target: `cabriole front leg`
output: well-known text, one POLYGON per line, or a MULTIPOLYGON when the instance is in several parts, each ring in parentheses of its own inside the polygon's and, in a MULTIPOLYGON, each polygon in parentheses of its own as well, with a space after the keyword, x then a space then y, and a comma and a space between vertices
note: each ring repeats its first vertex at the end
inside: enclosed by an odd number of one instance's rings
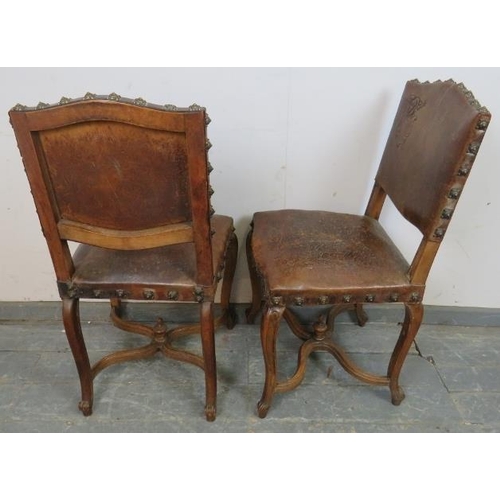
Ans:
POLYGON ((262 395, 257 407, 259 417, 262 418, 266 417, 272 401, 277 385, 277 372, 276 341, 281 319, 285 310, 285 306, 270 306, 266 305, 262 314, 261 327, 261 339, 265 368, 265 383, 262 395))
POLYGON ((82 333, 79 312, 79 299, 64 298, 62 315, 66 334, 75 362, 79 376, 81 387, 81 393, 82 397, 78 407, 86 417, 92 414, 93 398, 93 377, 87 351, 82 333))
POLYGON ((405 318, 402 327, 401 332, 391 357, 388 369, 389 387, 390 387, 392 403, 395 405, 399 405, 405 397, 404 391, 399 385, 399 378, 402 367, 412 343, 419 329, 423 316, 423 304, 413 304, 405 303, 405 318))

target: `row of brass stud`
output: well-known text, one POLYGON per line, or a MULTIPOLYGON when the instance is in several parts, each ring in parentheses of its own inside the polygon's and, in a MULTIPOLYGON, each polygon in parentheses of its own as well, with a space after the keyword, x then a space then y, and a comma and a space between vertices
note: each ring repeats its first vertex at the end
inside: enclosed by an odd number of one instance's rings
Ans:
MULTIPOLYGON (((464 162, 457 172, 457 177, 466 177, 469 173, 474 160, 469 157, 466 162, 464 162)), ((467 150, 467 154, 475 157, 479 150, 481 142, 475 141, 470 143, 467 150)), ((462 190, 462 187, 454 187, 449 192, 447 197, 452 200, 458 200, 462 190)), ((441 214, 440 218, 446 220, 450 220, 453 213, 453 208, 444 208, 441 214)), ((477 123, 476 129, 484 132, 487 128, 490 122, 486 120, 482 120, 477 123)), ((443 238, 446 231, 445 227, 437 227, 434 232, 434 236, 437 238, 443 238)))
MULTIPOLYGON (((83 100, 107 99, 112 101, 119 102, 122 100, 122 96, 114 92, 113 92, 106 96, 99 96, 94 93, 88 92, 83 96, 83 100)), ((186 108, 178 107, 172 104, 167 104, 163 105, 163 109, 169 111, 183 111, 187 109, 189 111, 205 111, 205 108, 195 103, 186 108)), ((43 102, 39 102, 35 108, 37 110, 45 109, 52 106, 63 105, 67 104, 73 101, 73 99, 63 96, 56 105, 43 102)), ((132 101, 132 103, 138 106, 144 107, 148 106, 148 102, 140 96, 132 101)), ((30 109, 30 107, 22 104, 18 104, 12 109, 15 111, 24 111, 30 109)), ((205 122, 207 126, 212 121, 206 112, 205 122)))
MULTIPOLYGON (((343 295, 340 302, 347 304, 351 303, 364 302, 371 303, 375 302, 376 298, 375 294, 367 294, 361 302, 358 297, 354 297, 351 295, 343 295)), ((317 299, 317 303, 321 305, 326 305, 334 302, 331 297, 325 296, 321 296, 317 299)), ((293 301, 295 306, 302 306, 306 303, 306 299, 303 297, 295 297, 293 301)), ((273 305, 281 305, 283 302, 283 298, 279 296, 274 296, 270 299, 273 305)), ((414 292, 409 295, 409 302, 418 302, 420 298, 419 293, 414 292)), ((392 293, 389 297, 389 302, 400 302, 400 295, 397 293, 392 293)))
MULTIPOLYGON (((193 293, 197 302, 202 302, 204 297, 204 293, 202 287, 196 287, 193 293)), ((156 296, 155 291, 147 289, 143 291, 143 296, 145 300, 154 300, 156 296)), ((167 293, 167 299, 173 301, 178 300, 179 296, 179 292, 175 290, 172 290, 167 293)), ((113 295, 122 299, 126 298, 127 294, 124 290, 120 289, 116 289, 113 295)), ((75 298, 84 293, 79 293, 79 291, 74 289, 68 289, 68 296, 71 298, 75 298)), ((99 298, 103 297, 103 291, 99 290, 94 290, 92 293, 95 298, 99 298)))

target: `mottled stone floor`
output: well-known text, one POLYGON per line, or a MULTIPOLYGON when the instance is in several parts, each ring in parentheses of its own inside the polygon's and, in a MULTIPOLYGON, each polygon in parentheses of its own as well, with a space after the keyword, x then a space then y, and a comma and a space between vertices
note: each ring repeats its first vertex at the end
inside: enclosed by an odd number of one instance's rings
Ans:
MULTIPOLYGON (((384 432, 500 432, 500 329, 493 327, 444 326, 423 324, 400 376, 407 397, 399 407, 391 405, 388 388, 367 386, 344 372, 334 358, 324 352, 311 355, 303 384, 292 392, 276 396, 266 419, 259 419, 255 410, 263 385, 263 365, 258 326, 239 323, 231 332, 222 327, 217 333, 218 389, 218 414, 215 422, 209 423, 204 420, 204 377, 200 368, 160 357, 114 366, 99 374, 95 381, 94 415, 85 418, 78 410, 79 384, 76 370, 60 321, 54 315, 38 316, 36 311, 23 321, 14 318, 0 322, 0 432, 163 432, 230 432, 234 433, 267 432, 379 433, 384 432)), ((399 331, 396 323, 377 319, 360 328, 346 315, 338 318, 335 334, 339 342, 363 368, 383 374, 399 331)), ((112 350, 140 345, 145 339, 113 328, 103 314, 96 316, 91 310, 82 312, 85 335, 91 360, 95 361, 112 350)), ((279 332, 278 347, 281 374, 293 374, 299 341, 284 325, 279 332)), ((181 341, 194 351, 200 351, 199 338, 192 336, 181 341)))

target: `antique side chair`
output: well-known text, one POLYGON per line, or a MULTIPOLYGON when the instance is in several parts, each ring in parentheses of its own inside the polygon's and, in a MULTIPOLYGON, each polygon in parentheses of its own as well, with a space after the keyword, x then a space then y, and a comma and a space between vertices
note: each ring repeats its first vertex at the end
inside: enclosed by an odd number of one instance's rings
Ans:
POLYGON ((85 416, 92 414, 94 377, 105 368, 120 362, 146 358, 160 352, 171 358, 193 364, 204 370, 206 399, 205 413, 207 420, 215 420, 217 387, 214 328, 225 322, 230 329, 234 324, 234 313, 230 305, 230 295, 237 255, 237 242, 231 217, 213 214, 207 154, 210 144, 205 134, 209 119, 204 108, 195 105, 185 108, 149 104, 141 98, 133 100, 114 94, 103 96, 88 93, 83 99, 62 98, 56 105, 40 104, 33 109, 18 104, 9 113, 55 271, 62 304, 63 322, 79 375, 82 397, 79 407, 85 416), (79 316, 79 299, 108 300, 111 305, 111 319, 118 328, 145 336, 150 340, 144 346, 111 353, 91 366, 83 337, 79 316), (123 299, 132 300, 199 303, 200 324, 169 329, 161 317, 154 326, 126 320, 121 305, 123 299), (173 346, 172 342, 180 336, 201 331, 202 356, 173 346), (221 316, 214 320, 214 298, 222 276, 221 316), (72 254, 68 240, 80 243, 72 254))
POLYGON ((247 311, 247 320, 251 323, 262 309, 261 338, 265 367, 265 381, 263 393, 258 405, 258 415, 265 418, 275 394, 292 390, 303 381, 308 355, 314 351, 326 351, 332 354, 348 373, 366 383, 389 386, 393 405, 399 405, 405 396, 398 382, 402 366, 421 323, 426 280, 478 151, 491 117, 487 109, 481 106, 464 86, 453 81, 422 83, 415 80, 406 84, 376 177, 373 189, 364 216, 323 211, 282 210, 255 213, 247 239, 247 255, 252 282, 253 298, 251 307, 247 311), (330 336, 335 316, 348 308, 355 308, 361 326, 367 320, 362 308, 365 303, 403 303, 406 315, 385 375, 369 374, 354 363, 330 336), (422 240, 410 265, 378 221, 386 196, 390 198, 401 214, 422 233, 422 240), (297 369, 291 377, 283 381, 277 380, 276 340, 280 321, 283 316, 293 333, 303 341, 299 353, 297 369), (305 306, 322 306, 318 321, 310 328, 305 327, 292 311, 305 306))

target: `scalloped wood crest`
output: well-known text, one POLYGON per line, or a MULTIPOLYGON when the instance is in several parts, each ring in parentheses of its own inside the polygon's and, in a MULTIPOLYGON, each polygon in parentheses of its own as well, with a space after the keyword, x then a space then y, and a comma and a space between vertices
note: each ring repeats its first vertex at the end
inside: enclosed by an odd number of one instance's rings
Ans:
POLYGON ((423 85, 435 83, 450 83, 454 85, 463 93, 470 105, 477 109, 480 113, 490 113, 486 107, 481 105, 479 101, 475 98, 474 94, 461 82, 457 83, 451 78, 443 82, 443 81, 439 79, 433 82, 426 81, 422 82, 417 79, 410 80, 411 83, 417 83, 423 85))
MULTIPOLYGON (((173 111, 185 112, 206 111, 206 108, 194 103, 188 107, 179 107, 171 104, 159 105, 147 102, 146 100, 140 97, 134 99, 126 98, 114 92, 107 95, 99 95, 88 91, 83 97, 74 99, 69 98, 64 96, 56 103, 51 104, 40 102, 35 106, 31 107, 18 103, 10 111, 18 112, 33 111, 61 106, 77 102, 93 100, 104 100, 124 103, 142 107, 148 107, 159 110, 172 112, 173 111)), ((207 114, 207 125, 211 121, 207 114)))

